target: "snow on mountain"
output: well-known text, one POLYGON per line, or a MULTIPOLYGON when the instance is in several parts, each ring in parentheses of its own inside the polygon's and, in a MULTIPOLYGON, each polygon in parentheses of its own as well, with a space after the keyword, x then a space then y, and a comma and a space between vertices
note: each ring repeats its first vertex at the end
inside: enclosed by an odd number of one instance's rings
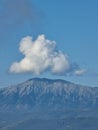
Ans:
POLYGON ((61 79, 54 80, 43 78, 34 78, 29 80, 28 80, 23 83, 13 86, 5 88, 0 89, 0 108, 3 109, 19 109, 24 110, 22 109, 41 110, 46 109, 53 110, 57 110, 71 108, 98 108, 98 88, 96 87, 90 87, 78 85, 75 84, 64 80, 59 80, 61 79))

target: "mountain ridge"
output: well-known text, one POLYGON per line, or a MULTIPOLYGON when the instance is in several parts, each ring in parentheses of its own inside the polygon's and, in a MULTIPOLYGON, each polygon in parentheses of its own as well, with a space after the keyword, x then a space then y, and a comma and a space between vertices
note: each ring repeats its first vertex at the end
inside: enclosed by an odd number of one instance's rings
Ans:
POLYGON ((38 78, 33 78, 14 86, 12 86, 5 88, 0 89, 0 108, 5 109, 24 109, 29 110, 27 109, 36 110, 42 110, 46 109, 55 110, 73 108, 98 108, 98 88, 94 87, 91 87, 80 85, 75 84, 65 80, 57 79, 38 78))

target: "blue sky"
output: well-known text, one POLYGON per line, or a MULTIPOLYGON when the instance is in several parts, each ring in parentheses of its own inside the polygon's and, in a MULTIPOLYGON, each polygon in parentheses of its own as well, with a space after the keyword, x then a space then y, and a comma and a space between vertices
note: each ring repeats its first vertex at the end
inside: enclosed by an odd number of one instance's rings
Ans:
POLYGON ((57 48, 63 52, 63 53, 68 55, 71 62, 76 63, 80 66, 78 67, 85 69, 87 72, 84 74, 80 76, 81 75, 67 75, 69 76, 63 75, 56 75, 52 74, 49 72, 45 72, 39 75, 38 77, 56 78, 59 78, 71 81, 76 83, 85 85, 96 86, 98 87, 98 59, 97 61, 98 53, 98 7, 97 9, 98 1, 96 0, 81 0, 83 1, 75 0, 63 0, 53 1, 45 0, 41 1, 37 0, 20 0, 22 1, 16 0, 1 0, 0 3, 0 60, 1 58, 0 67, 0 87, 3 87, 9 85, 18 83, 33 77, 37 77, 37 75, 31 72, 29 73, 24 73, 14 74, 10 72, 9 71, 11 64, 16 61, 19 62, 23 57, 23 56, 19 50, 19 46, 20 42, 23 37, 30 36, 32 36, 36 40, 39 35, 44 34, 46 38, 52 41, 55 40, 57 48))

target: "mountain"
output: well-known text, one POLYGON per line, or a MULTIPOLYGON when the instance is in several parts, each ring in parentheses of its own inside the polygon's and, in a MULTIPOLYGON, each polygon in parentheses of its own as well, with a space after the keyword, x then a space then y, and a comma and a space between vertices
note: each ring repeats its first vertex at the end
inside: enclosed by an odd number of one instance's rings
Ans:
POLYGON ((61 79, 54 80, 43 78, 34 78, 29 80, 28 80, 23 83, 5 88, 1 88, 0 91, 0 130, 66 130, 97 130, 98 128, 98 88, 96 87, 90 87, 78 85, 64 80, 59 80, 61 79))
POLYGON ((98 108, 98 88, 96 87, 90 87, 78 85, 64 80, 59 80, 61 79, 54 80, 43 78, 35 78, 28 80, 23 83, 5 88, 0 89, 0 110, 11 110, 11 111, 15 109, 16 110, 30 110, 34 111, 51 110, 56 110, 56 111, 68 109, 74 109, 79 108, 77 109, 90 108, 98 108))
POLYGON ((55 119, 49 120, 33 119, 29 119, 24 121, 18 122, 18 123, 11 126, 3 127, 5 128, 1 129, 0 130, 98 130, 98 118, 72 118, 70 119, 60 119, 62 120, 55 119))

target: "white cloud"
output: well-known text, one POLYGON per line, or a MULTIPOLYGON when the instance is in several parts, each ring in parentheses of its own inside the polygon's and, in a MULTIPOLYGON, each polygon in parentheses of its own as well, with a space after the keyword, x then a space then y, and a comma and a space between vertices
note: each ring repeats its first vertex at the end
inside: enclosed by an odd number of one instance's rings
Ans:
MULTIPOLYGON (((51 72, 51 73, 58 74, 64 74, 68 73, 72 69, 73 73, 74 71, 71 67, 71 64, 69 60, 69 57, 65 54, 58 50, 56 50, 56 43, 55 41, 51 41, 47 39, 46 39, 44 35, 39 35, 36 40, 33 40, 32 37, 28 36, 23 38, 20 42, 20 46, 19 48, 20 52, 24 55, 24 57, 21 61, 13 63, 10 68, 10 72, 16 73, 31 72, 37 75, 41 74, 43 72, 47 71, 47 70, 51 72)), ((78 75, 83 74, 84 71, 82 70, 80 71, 75 69, 75 75, 76 74, 78 75)))
POLYGON ((77 76, 82 75, 86 73, 86 69, 78 69, 80 70, 75 70, 74 74, 75 72, 75 75, 79 75, 77 76))

